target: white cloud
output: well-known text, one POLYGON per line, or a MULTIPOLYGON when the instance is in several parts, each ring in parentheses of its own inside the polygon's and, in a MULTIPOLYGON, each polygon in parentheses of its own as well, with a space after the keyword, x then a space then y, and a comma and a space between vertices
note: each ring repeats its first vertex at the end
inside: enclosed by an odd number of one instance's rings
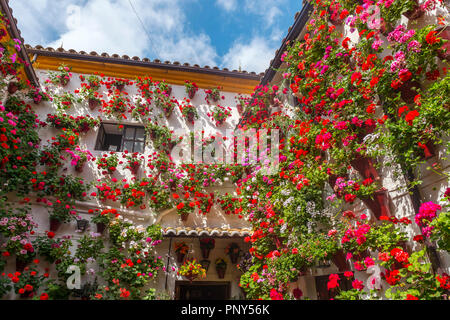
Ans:
POLYGON ((225 11, 229 12, 234 11, 237 7, 237 0, 217 0, 216 2, 218 6, 223 8, 225 11))
POLYGON ((254 71, 257 73, 264 72, 269 66, 270 61, 273 57, 277 47, 272 47, 266 39, 259 37, 254 37, 249 44, 241 41, 235 43, 233 46, 223 58, 223 65, 228 68, 238 70, 239 66, 243 70, 250 72, 254 71))
POLYGON ((285 4, 286 6, 286 0, 279 0, 275 1, 271 0, 245 0, 244 9, 252 13, 256 14, 260 16, 265 20, 263 26, 268 29, 275 22, 277 17, 282 14, 282 9, 285 4))
POLYGON ((33 45, 40 44, 44 46, 59 47, 63 44, 63 49, 73 49, 80 51, 104 53, 144 57, 147 53, 152 57, 156 56, 162 60, 175 60, 203 65, 216 65, 217 54, 208 36, 204 34, 192 35, 184 28, 187 19, 180 4, 191 0, 131 0, 133 5, 145 27, 144 28, 127 0, 118 1, 114 0, 89 0, 81 4, 76 0, 66 0, 58 1, 36 0, 23 1, 14 7, 17 11, 15 15, 21 22, 19 26, 28 37, 25 41, 33 45), (38 17, 47 17, 44 20, 38 17))

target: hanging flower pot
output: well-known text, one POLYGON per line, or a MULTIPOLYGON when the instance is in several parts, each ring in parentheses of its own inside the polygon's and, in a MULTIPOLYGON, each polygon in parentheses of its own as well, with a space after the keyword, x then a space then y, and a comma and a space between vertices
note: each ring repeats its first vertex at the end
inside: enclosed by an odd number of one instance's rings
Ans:
POLYGON ((177 261, 178 263, 182 263, 184 261, 185 255, 184 253, 178 252, 177 255, 177 261))
POLYGON ((14 94, 19 88, 18 84, 16 83, 18 82, 10 82, 8 85, 8 91, 10 94, 14 94))
POLYGON ((418 0, 415 0, 414 2, 413 8, 408 11, 404 13, 405 17, 406 17, 410 20, 416 20, 423 16, 424 12, 421 8, 418 2, 418 0))
POLYGON ((223 279, 225 277, 226 269, 220 268, 216 268, 216 269, 218 276, 219 279, 223 279))
POLYGON ((90 109, 93 110, 97 108, 99 106, 100 102, 96 99, 89 98, 88 102, 89 106, 90 109))
POLYGON ((450 27, 446 26, 448 27, 437 29, 438 38, 439 37, 445 40, 447 40, 438 51, 438 57, 443 60, 450 60, 450 27))
POLYGON ((237 110, 240 115, 243 113, 243 107, 241 103, 240 103, 236 105, 237 109, 237 110))
POLYGON ((340 249, 333 255, 332 260, 332 261, 336 266, 339 270, 341 272, 343 272, 349 269, 348 263, 346 259, 346 257, 343 250, 341 249, 340 249))
POLYGON ((68 86, 66 85, 70 82, 70 78, 68 78, 64 77, 60 79, 60 86, 63 87, 68 86))
POLYGON ((209 257, 209 255, 211 250, 207 248, 201 248, 202 253, 202 257, 205 259, 208 259, 209 257))
POLYGON ((195 114, 194 112, 190 112, 187 114, 187 118, 188 122, 192 123, 194 122, 195 114))
POLYGON ((60 221, 56 219, 50 218, 50 231, 55 232, 57 231, 61 224, 61 222, 60 221))
POLYGON ((378 173, 373 164, 373 160, 371 158, 363 157, 359 155, 355 158, 355 159, 351 161, 351 164, 353 168, 359 172, 364 179, 372 178, 373 180, 377 180, 380 178, 379 177, 378 173))
POLYGON ((101 223, 96 223, 96 225, 97 233, 102 234, 103 234, 104 231, 106 226, 104 225, 106 224, 99 222, 101 223))
POLYGON ((361 199, 364 203, 372 212, 378 220, 381 216, 387 216, 387 217, 391 216, 389 206, 389 199, 390 201, 388 190, 383 187, 379 190, 374 193, 370 199, 370 197, 361 199))
POLYGON ((368 250, 364 250, 363 252, 353 254, 352 260, 356 261, 360 261, 365 260, 368 256, 369 258, 370 254, 368 250))
POLYGON ((28 264, 28 262, 26 261, 22 261, 24 260, 18 259, 16 256, 16 271, 23 272, 25 268, 28 264))
POLYGON ((140 163, 138 162, 134 163, 133 164, 130 168, 131 173, 135 175, 136 175, 140 167, 140 163))
POLYGON ((436 151, 434 145, 430 140, 429 142, 428 142, 424 144, 418 143, 419 147, 422 148, 423 152, 423 155, 425 159, 429 159, 435 156, 436 155, 436 151))
POLYGON ((418 93, 417 89, 421 88, 420 82, 414 81, 409 80, 403 84, 399 89, 401 93, 401 98, 407 103, 413 103, 415 97, 418 93))
POLYGON ((188 219, 190 212, 184 212, 179 216, 181 216, 181 220, 184 222, 186 222, 188 219))
POLYGON ((204 259, 200 261, 200 263, 203 269, 205 269, 206 273, 208 271, 210 264, 210 260, 204 259))
POLYGON ((82 173, 84 168, 85 161, 78 161, 75 167, 75 171, 79 173, 82 173))
POLYGON ((196 89, 194 88, 190 88, 188 91, 188 95, 190 99, 193 99, 195 97, 196 93, 196 89))
POLYGON ((115 84, 116 89, 120 91, 123 91, 125 84, 120 84, 122 83, 118 84, 115 84))
POLYGON ((88 123, 82 123, 79 128, 80 132, 85 133, 89 131, 90 129, 90 127, 88 123))

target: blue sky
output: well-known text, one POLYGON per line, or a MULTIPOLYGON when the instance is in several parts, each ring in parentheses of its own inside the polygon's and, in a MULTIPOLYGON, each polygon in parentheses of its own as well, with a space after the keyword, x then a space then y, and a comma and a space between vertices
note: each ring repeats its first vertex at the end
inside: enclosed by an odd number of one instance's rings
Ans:
POLYGON ((264 72, 293 22, 295 13, 301 9, 302 0, 108 0, 11 0, 10 4, 25 42, 33 46, 38 45, 57 47, 63 45, 64 49, 83 50, 87 52, 107 53, 160 59, 194 64, 224 67, 257 72, 264 72), (139 19, 144 23, 147 34, 142 26, 139 19), (138 18, 132 8, 136 10, 138 18))

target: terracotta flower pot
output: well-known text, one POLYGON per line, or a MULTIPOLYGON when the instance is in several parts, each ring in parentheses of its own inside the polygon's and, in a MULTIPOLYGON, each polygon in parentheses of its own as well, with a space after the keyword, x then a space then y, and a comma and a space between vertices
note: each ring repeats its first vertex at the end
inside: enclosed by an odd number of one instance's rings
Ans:
POLYGON ((9 94, 14 94, 19 88, 17 83, 15 82, 10 82, 8 85, 8 90, 9 94))
POLYGON ((379 179, 379 175, 373 164, 373 160, 370 158, 359 156, 357 156, 354 160, 350 161, 353 168, 359 172, 364 179, 372 178, 373 180, 377 180, 379 179))
POLYGON ((387 217, 391 216, 389 205, 390 199, 388 190, 384 188, 382 188, 374 193, 372 196, 374 198, 365 198, 361 199, 364 203, 372 212, 378 220, 381 216, 387 216, 387 217))
POLYGON ((105 225, 104 223, 96 223, 97 234, 98 233, 103 234, 104 231, 106 226, 105 225))
POLYGON ((442 46, 438 51, 438 56, 440 59, 449 61, 450 59, 450 27, 446 26, 448 27, 437 29, 438 37, 439 37, 443 39, 448 41, 444 44, 442 46))
POLYGON ((337 266, 340 272, 343 272, 349 269, 349 266, 345 255, 343 250, 339 250, 333 255, 332 260, 332 262, 337 266))
POLYGON ((115 84, 116 89, 120 91, 123 91, 125 85, 123 84, 115 84))
POLYGON ((237 110, 239 114, 242 114, 243 112, 243 107, 241 103, 237 104, 237 110))
POLYGON ((429 159, 435 156, 436 155, 436 151, 433 143, 431 142, 427 142, 426 144, 422 145, 421 149, 422 148, 424 153, 424 157, 425 159, 429 159))
POLYGON ((100 104, 98 100, 90 98, 88 101, 89 105, 89 108, 92 110, 96 109, 99 104, 100 104))
POLYGON ((363 260, 371 255, 370 254, 367 250, 364 251, 353 255, 352 260, 356 260, 359 261, 363 260))
POLYGON ((229 255, 230 259, 233 264, 236 264, 239 256, 239 252, 231 252, 229 255))
POLYGON ((55 232, 57 231, 61 224, 61 222, 59 220, 50 218, 50 231, 55 232))
POLYGON ((85 162, 82 162, 81 164, 80 160, 75 167, 75 171, 79 173, 82 173, 84 169, 84 166, 85 162))
POLYGON ((222 268, 216 268, 216 269, 219 279, 223 279, 225 276, 226 269, 222 268))
POLYGON ((88 123, 81 123, 83 124, 79 127, 79 131, 83 133, 85 133, 89 131, 90 129, 90 127, 88 123))

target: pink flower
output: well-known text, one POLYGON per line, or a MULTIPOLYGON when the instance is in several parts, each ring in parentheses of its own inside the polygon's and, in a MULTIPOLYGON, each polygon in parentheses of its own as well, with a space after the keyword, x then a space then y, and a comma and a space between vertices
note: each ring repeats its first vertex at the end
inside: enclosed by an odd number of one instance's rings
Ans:
POLYGON ((361 290, 364 288, 363 282, 359 280, 355 279, 352 283, 352 286, 354 289, 361 290))

